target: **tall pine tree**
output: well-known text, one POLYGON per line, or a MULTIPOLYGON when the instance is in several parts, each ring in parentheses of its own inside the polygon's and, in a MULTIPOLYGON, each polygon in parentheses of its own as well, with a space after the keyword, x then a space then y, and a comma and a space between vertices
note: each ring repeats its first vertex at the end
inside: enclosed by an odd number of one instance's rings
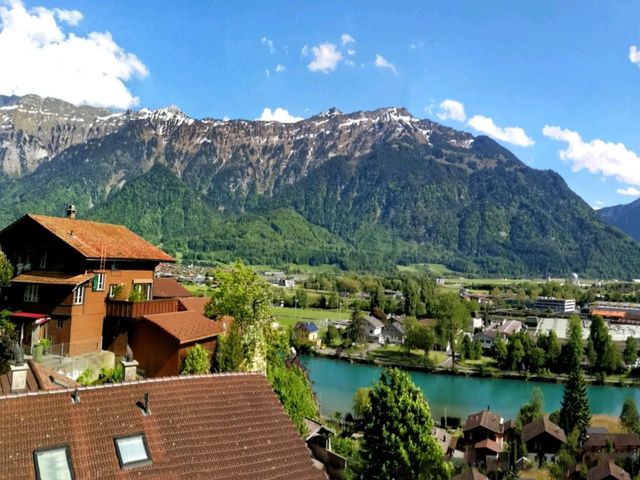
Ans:
POLYGON ((580 445, 586 438, 591 419, 591 414, 587 394, 587 388, 582 368, 579 366, 570 371, 569 375, 564 387, 563 397, 561 405, 560 416, 560 426, 568 433, 577 430, 580 445))

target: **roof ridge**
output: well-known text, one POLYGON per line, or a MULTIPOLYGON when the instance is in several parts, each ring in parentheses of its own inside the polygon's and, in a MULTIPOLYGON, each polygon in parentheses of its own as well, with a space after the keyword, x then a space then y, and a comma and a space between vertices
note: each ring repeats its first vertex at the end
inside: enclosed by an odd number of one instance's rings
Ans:
POLYGON ((178 381, 208 378, 231 377, 249 377, 253 376, 266 378, 266 373, 257 371, 255 372, 221 372, 202 374, 195 374, 170 376, 149 378, 118 383, 107 383, 99 385, 93 385, 73 387, 61 387, 60 389, 43 391, 27 392, 12 394, 0 395, 0 400, 21 398, 27 396, 47 395, 54 394, 71 393, 77 390, 80 392, 130 386, 159 383, 171 381, 178 381))

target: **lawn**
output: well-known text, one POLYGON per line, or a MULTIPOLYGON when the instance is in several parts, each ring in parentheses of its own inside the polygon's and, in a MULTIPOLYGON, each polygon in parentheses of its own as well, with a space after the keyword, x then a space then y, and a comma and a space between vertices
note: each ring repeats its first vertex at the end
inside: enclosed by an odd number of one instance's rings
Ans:
POLYGON ((278 322, 284 326, 292 326, 299 321, 312 321, 320 328, 326 328, 325 320, 349 320, 350 316, 350 312, 345 310, 341 312, 333 310, 327 310, 306 308, 306 309, 299 308, 279 307, 274 307, 272 313, 278 322))
POLYGON ((461 364, 469 366, 475 366, 477 367, 482 365, 487 366, 491 366, 496 363, 495 359, 490 357, 482 356, 480 359, 476 360, 465 360, 461 362, 461 364))
POLYGON ((592 415, 591 424, 592 427, 605 427, 611 433, 623 433, 624 431, 619 421, 618 417, 599 414, 601 415, 592 415))
POLYGON ((211 289, 205 285, 186 284, 182 284, 183 287, 196 296, 211 296, 213 289, 211 289))
MULTIPOLYGON (((369 352, 369 357, 373 359, 395 364, 399 364, 413 366, 425 366, 425 356, 423 350, 412 350, 408 353, 402 346, 384 346, 376 349, 369 352)), ((430 364, 437 365, 446 360, 447 356, 444 352, 430 351, 428 357, 430 364)))

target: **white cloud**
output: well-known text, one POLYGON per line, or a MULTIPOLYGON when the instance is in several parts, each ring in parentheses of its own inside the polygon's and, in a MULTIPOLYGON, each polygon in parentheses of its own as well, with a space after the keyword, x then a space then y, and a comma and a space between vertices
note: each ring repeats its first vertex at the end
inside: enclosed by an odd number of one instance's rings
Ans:
POLYGON ((269 108, 265 108, 259 118, 256 119, 259 121, 274 121, 282 123, 293 123, 304 119, 301 117, 297 117, 293 116, 285 109, 278 107, 273 110, 273 111, 269 108))
POLYGON ((355 55, 356 51, 353 49, 347 49, 347 55, 351 56, 355 55))
POLYGON ((629 51, 629 60, 633 63, 639 66, 640 66, 640 51, 637 46, 633 45, 631 45, 629 51))
POLYGON ((628 196, 640 196, 640 190, 634 187, 629 187, 625 189, 618 189, 617 192, 618 194, 628 196))
POLYGON ((349 59, 345 59, 344 62, 345 65, 352 67, 354 67, 356 64, 353 60, 349 59))
POLYGON ((57 8, 53 10, 56 16, 59 20, 68 24, 74 26, 78 25, 83 18, 82 13, 76 10, 66 10, 57 8))
POLYGON ((535 142, 529 137, 528 137, 523 129, 519 127, 500 127, 496 125, 492 118, 481 115, 475 115, 469 119, 468 124, 470 126, 479 132, 487 135, 495 139, 523 147, 528 147, 534 145, 535 142))
POLYGON ((304 45, 301 50, 300 56, 303 57, 305 57, 309 55, 309 49, 308 45, 304 45))
POLYGON ((277 64, 275 68, 275 71, 278 72, 283 72, 287 69, 286 68, 285 66, 281 64, 277 64))
MULTIPOLYGON (((337 49, 335 44, 330 43, 323 43, 317 46, 311 47, 310 51, 314 58, 307 66, 310 71, 314 72, 318 71, 324 73, 328 73, 334 71, 342 58, 342 54, 337 49)), ((302 55, 305 56, 308 52, 305 45, 302 51, 302 55)))
POLYGON ((270 54, 274 54, 275 52, 274 42, 270 39, 266 37, 262 37, 260 41, 262 45, 266 47, 269 51, 270 54))
POLYGON ((341 35, 341 41, 342 45, 347 45, 351 43, 355 43, 355 39, 349 34, 347 33, 345 33, 341 35))
POLYGON ((390 70, 395 74, 396 72, 396 67, 381 55, 377 53, 376 56, 375 61, 374 63, 376 67, 382 68, 386 68, 390 70))
POLYGON ((40 6, 28 11, 20 0, 12 0, 5 6, 0 6, 0 63, 2 70, 0 77, 0 93, 11 95, 35 94, 59 98, 75 104, 87 104, 106 107, 128 108, 138 103, 138 98, 132 95, 125 83, 134 76, 142 78, 148 75, 147 68, 135 55, 127 52, 115 43, 110 33, 91 32, 84 36, 64 32, 58 21, 73 26, 82 20, 82 14, 74 10, 47 9, 40 6))
POLYGON ((413 50, 420 49, 424 47, 424 42, 420 40, 420 41, 413 42, 409 44, 409 48, 413 50))
POLYGON ((592 205, 592 207, 594 210, 598 210, 604 207, 604 202, 597 200, 599 201, 595 201, 592 205))
POLYGON ((440 110, 437 114, 438 118, 442 120, 447 120, 449 119, 461 122, 463 122, 466 120, 466 116, 464 106, 461 102, 454 100, 450 99, 446 99, 439 104, 440 110))
POLYGON ((619 181, 633 185, 640 185, 640 157, 634 152, 626 148, 625 144, 608 142, 599 139, 595 139, 586 143, 577 132, 555 126, 545 125, 543 129, 544 135, 554 140, 567 142, 566 148, 559 151, 560 159, 571 161, 573 171, 579 171, 585 168, 588 172, 608 177, 613 176, 619 181))

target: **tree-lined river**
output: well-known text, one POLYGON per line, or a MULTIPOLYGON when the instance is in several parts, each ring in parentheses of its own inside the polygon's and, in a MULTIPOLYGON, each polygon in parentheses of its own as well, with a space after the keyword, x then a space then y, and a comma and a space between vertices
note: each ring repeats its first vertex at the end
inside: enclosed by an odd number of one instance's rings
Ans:
MULTIPOLYGON (((434 419, 438 419, 445 414, 445 406, 447 415, 464 418, 469 414, 489 406, 491 410, 506 418, 514 418, 521 405, 529 401, 532 388, 537 386, 544 392, 545 411, 550 412, 560 407, 563 389, 562 384, 491 378, 482 378, 414 372, 410 372, 412 379, 423 391, 430 405, 434 419)), ((370 365, 353 363, 321 357, 303 356, 301 361, 307 368, 323 414, 330 415, 338 411, 344 414, 351 410, 353 395, 357 388, 370 386, 380 377, 381 367, 370 365)), ((618 416, 625 398, 630 395, 636 402, 640 402, 640 388, 631 388, 593 385, 588 387, 588 394, 592 413, 618 416)))

